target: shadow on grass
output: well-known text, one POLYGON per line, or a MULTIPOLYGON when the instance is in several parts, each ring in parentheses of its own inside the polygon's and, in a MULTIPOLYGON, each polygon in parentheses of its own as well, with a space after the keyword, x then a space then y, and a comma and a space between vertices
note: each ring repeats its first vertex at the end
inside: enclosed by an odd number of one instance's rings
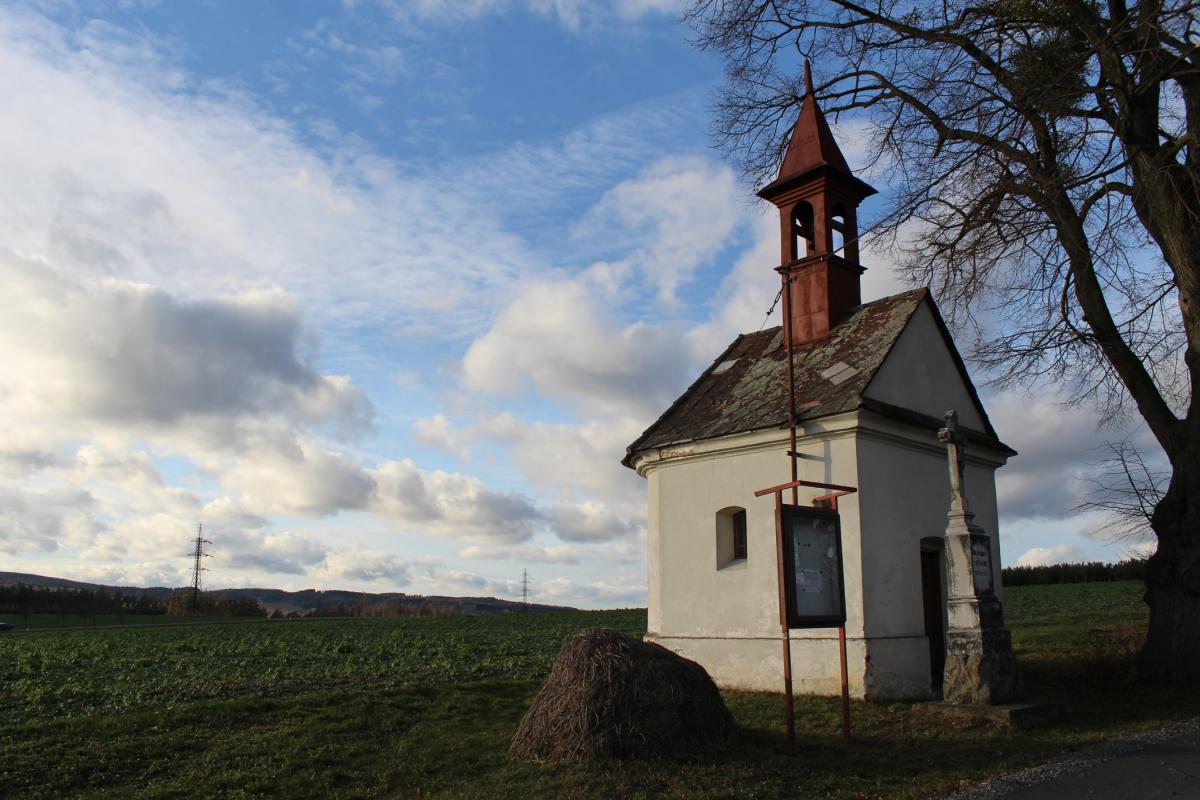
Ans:
POLYGON ((514 761, 507 757, 508 742, 539 686, 535 681, 503 681, 434 688, 333 691, 288 697, 202 701, 170 709, 42 723, 0 730, 0 796, 38 798, 150 797, 323 798, 540 798, 745 797, 916 798, 1042 761, 1130 724, 1160 722, 1197 713, 1194 704, 1176 702, 1169 718, 1167 699, 1155 693, 1108 705, 1103 726, 1087 715, 1054 727, 1013 734, 981 726, 953 726, 913 713, 906 704, 853 703, 855 738, 847 743, 840 736, 840 705, 835 698, 797 697, 798 753, 788 755, 781 696, 767 693, 725 693, 741 729, 724 753, 681 760, 654 759, 545 765, 514 761))

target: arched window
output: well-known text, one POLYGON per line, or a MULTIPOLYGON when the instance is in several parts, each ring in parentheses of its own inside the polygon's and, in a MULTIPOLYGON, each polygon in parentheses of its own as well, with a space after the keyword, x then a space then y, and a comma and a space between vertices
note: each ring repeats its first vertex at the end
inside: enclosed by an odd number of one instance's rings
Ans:
POLYGON ((814 216, 812 207, 809 203, 801 201, 794 206, 792 212, 792 252, 793 260, 803 258, 814 252, 814 216))
POLYGON ((832 236, 833 254, 845 257, 844 249, 847 236, 847 230, 846 213, 841 203, 833 205, 830 223, 832 236))
POLYGON ((738 507, 728 507, 716 512, 716 542, 717 568, 721 569, 736 563, 743 562, 747 559, 747 517, 745 509, 738 507))

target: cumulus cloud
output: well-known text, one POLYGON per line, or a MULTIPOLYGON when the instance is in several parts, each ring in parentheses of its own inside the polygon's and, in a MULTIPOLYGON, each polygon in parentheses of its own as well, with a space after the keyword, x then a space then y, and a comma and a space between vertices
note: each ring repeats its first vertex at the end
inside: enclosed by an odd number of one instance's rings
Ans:
POLYGON ((377 483, 373 508, 388 518, 405 525, 433 534, 447 535, 467 541, 490 542, 515 542, 529 539, 543 516, 530 498, 515 492, 498 492, 490 489, 480 480, 463 474, 440 471, 423 472, 410 460, 383 463, 375 472, 377 483))
POLYGON ((602 503, 594 501, 586 501, 580 503, 556 506, 549 513, 549 520, 552 528, 561 539, 572 542, 597 542, 623 538, 637 532, 639 526, 629 519, 619 516, 602 503))
POLYGON ((1017 559, 1016 566, 1026 567, 1043 566, 1066 563, 1077 563, 1089 560, 1082 549, 1072 544, 1060 544, 1052 546, 1030 548, 1017 559))
POLYGON ((395 554, 381 551, 346 550, 329 554, 325 557, 321 571, 328 579, 373 582, 387 582, 392 586, 399 587, 406 586, 410 581, 414 563, 401 558, 395 554))
POLYGON ((431 417, 417 420, 413 426, 414 437, 422 444, 429 447, 446 451, 465 461, 469 459, 470 453, 463 436, 456 428, 452 420, 444 414, 438 413, 431 417))
POLYGON ((684 385, 690 370, 690 358, 680 356, 681 330, 673 325, 622 324, 602 306, 586 280, 542 280, 527 284, 514 301, 501 312, 489 330, 471 344, 463 360, 463 380, 469 389, 512 395, 531 388, 544 395, 570 400, 588 409, 614 416, 632 413, 641 419, 650 418, 679 386, 684 385))
POLYGON ((545 546, 525 545, 513 547, 473 545, 459 550, 457 554, 459 558, 474 560, 508 560, 521 562, 559 564, 578 564, 583 554, 582 549, 575 545, 567 545, 545 546))
POLYGON ((590 604, 634 606, 644 606, 646 602, 646 577, 643 571, 625 571, 617 574, 606 580, 586 581, 578 581, 565 578, 557 578, 537 584, 533 596, 538 602, 557 603, 583 601, 590 604))
POLYGON ((1017 389, 993 396, 986 401, 990 417, 1001 438, 1020 453, 997 473, 997 488, 1000 512, 1008 519, 1070 516, 1093 493, 1096 464, 1108 454, 1104 442, 1142 435, 1140 427, 1129 430, 1102 429, 1094 412, 1085 407, 1067 406, 1053 390, 1044 389, 1037 396, 1017 389))
POLYGON ((627 516, 640 516, 644 511, 644 484, 637 475, 619 463, 625 448, 645 428, 645 423, 628 417, 598 418, 575 424, 526 420, 506 412, 481 419, 475 428, 462 434, 499 442, 509 448, 522 472, 534 487, 557 492, 562 496, 575 499, 586 497, 600 498, 613 510, 627 516))
POLYGON ((38 491, 0 485, 0 551, 11 553, 51 553, 63 546, 87 546, 107 525, 95 515, 97 503, 89 492, 73 487, 64 487, 38 491))
POLYGON ((213 567, 228 571, 260 570, 267 573, 298 575, 306 574, 308 568, 326 562, 328 555, 327 547, 312 536, 288 531, 265 533, 236 529, 217 529, 207 535, 211 543, 207 548, 213 559, 213 567))
MULTIPOLYGON (((158 289, 115 279, 86 281, 71 278, 45 264, 0 252, 0 277, 12 302, 0 322, 0 358, 6 365, 0 383, 10 415, 38 420, 54 417, 76 424, 99 423, 134 429, 172 429, 197 421, 230 420, 241 416, 288 415, 303 423, 330 422, 346 430, 361 430, 370 422, 371 404, 347 379, 320 375, 310 354, 303 353, 306 336, 300 314, 291 300, 278 294, 243 294, 225 298, 182 301, 158 289)), ((236 425, 219 425, 232 437, 239 431, 236 425)))
POLYGON ((307 437, 300 437, 291 447, 241 458, 236 465, 223 476, 223 484, 237 493, 242 504, 249 510, 258 514, 286 513, 313 516, 323 516, 345 510, 365 508, 374 490, 374 482, 362 467, 341 454, 320 447, 317 442, 307 437))

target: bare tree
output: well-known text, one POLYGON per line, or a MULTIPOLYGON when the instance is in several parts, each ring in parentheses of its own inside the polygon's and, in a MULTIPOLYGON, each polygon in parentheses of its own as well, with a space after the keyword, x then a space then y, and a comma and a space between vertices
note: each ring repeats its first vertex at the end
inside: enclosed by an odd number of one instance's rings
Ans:
POLYGON ((1108 516, 1108 522, 1099 529, 1111 540, 1128 539, 1140 539, 1151 532, 1154 509, 1162 499, 1170 475, 1148 464, 1142 452, 1130 441, 1106 442, 1107 455, 1095 464, 1099 471, 1090 481, 1093 485, 1090 499, 1077 506, 1076 511, 1102 511, 1108 516))
POLYGON ((1003 381, 1047 380, 1069 388, 1073 400, 1094 402, 1107 416, 1140 413, 1172 465, 1169 485, 1151 515, 1159 549, 1148 565, 1149 634, 1139 660, 1142 677, 1161 684, 1200 684, 1200 412, 1193 392, 1200 374, 1200 67, 1196 3, 1182 0, 1131 3, 1124 0, 863 0, 695 0, 687 13, 700 45, 724 56, 727 79, 718 104, 717 140, 757 182, 775 169, 799 98, 800 65, 808 57, 823 82, 817 89, 827 114, 863 109, 872 126, 872 158, 890 171, 891 205, 876 229, 913 281, 934 286, 948 315, 968 330, 1000 332, 978 340, 976 357, 1003 381))

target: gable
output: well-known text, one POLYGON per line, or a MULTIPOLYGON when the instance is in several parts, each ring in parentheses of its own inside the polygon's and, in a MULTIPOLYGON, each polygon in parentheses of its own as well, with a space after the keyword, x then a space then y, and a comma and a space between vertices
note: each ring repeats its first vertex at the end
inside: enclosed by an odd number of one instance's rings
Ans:
POLYGON ((992 430, 963 365, 931 302, 922 302, 915 312, 863 392, 864 398, 940 420, 948 409, 957 411, 960 425, 974 431, 991 435, 992 430))

